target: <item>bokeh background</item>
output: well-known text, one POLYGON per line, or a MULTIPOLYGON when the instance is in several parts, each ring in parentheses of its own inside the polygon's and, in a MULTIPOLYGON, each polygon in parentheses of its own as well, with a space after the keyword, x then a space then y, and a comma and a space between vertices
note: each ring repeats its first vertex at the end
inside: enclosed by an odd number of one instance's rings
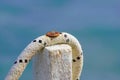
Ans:
MULTIPOLYGON (((120 0, 0 0, 0 80, 4 80, 4 79, 12 65, 15 60, 22 50, 35 38, 49 31, 54 30, 67 32, 72 34, 77 37, 81 44, 84 52, 84 66, 83 71, 81 76, 81 80, 120 80, 120 0)), ((20 79, 21 80, 33 80, 32 71, 32 62, 30 62, 20 79)))

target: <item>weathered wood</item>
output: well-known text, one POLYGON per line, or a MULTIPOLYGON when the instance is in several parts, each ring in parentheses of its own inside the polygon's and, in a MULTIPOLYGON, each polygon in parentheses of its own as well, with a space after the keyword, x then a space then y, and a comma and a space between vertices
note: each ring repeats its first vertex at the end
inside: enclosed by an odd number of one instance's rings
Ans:
POLYGON ((66 44, 62 44, 60 45, 61 44, 47 47, 44 47, 46 48, 42 51, 44 52, 38 53, 38 54, 34 56, 33 64, 33 68, 34 80, 72 80, 72 50, 70 46, 66 44))

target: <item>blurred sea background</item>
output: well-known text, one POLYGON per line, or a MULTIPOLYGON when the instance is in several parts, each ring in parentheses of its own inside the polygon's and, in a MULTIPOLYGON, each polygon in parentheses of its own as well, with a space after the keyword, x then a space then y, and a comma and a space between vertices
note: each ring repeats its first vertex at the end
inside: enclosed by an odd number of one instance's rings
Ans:
MULTIPOLYGON (((84 66, 83 71, 81 76, 81 80, 120 80, 120 0, 0 0, 0 80, 4 80, 4 79, 15 60, 24 48, 35 38, 39 36, 44 34, 49 31, 54 30, 62 32, 66 32, 70 33, 76 37, 80 42, 82 46, 84 53, 84 66)), ((32 63, 31 61, 29 65, 28 65, 20 79, 21 80, 33 80, 32 71, 32 63)))

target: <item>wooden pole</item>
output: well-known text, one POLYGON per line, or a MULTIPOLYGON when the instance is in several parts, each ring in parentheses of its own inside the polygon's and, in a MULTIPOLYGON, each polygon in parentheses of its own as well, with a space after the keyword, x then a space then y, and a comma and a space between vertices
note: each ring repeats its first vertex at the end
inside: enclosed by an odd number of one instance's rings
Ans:
POLYGON ((70 46, 66 44, 61 44, 57 45, 46 47, 45 48, 43 51, 43 52, 36 54, 33 59, 33 72, 34 80, 72 80, 72 50, 70 46))

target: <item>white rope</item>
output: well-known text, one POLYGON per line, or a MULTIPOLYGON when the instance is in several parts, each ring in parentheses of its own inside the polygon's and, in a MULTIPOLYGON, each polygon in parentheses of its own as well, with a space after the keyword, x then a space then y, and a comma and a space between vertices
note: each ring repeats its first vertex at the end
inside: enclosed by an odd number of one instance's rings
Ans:
MULTIPOLYGON (((45 35, 41 36, 32 41, 22 52, 18 57, 14 63, 14 64, 8 73, 8 74, 5 79, 6 80, 18 80, 19 78, 22 74, 27 65, 33 56, 40 51, 42 51, 44 47, 58 44, 67 44, 71 46, 72 48, 72 56, 73 60, 72 65, 72 80, 79 80, 79 78, 81 74, 83 63, 83 56, 81 46, 77 39, 75 37, 68 33, 64 32, 60 33, 56 33, 54 34, 58 34, 53 36, 45 35)), ((50 35, 52 35, 51 33, 50 35)))

